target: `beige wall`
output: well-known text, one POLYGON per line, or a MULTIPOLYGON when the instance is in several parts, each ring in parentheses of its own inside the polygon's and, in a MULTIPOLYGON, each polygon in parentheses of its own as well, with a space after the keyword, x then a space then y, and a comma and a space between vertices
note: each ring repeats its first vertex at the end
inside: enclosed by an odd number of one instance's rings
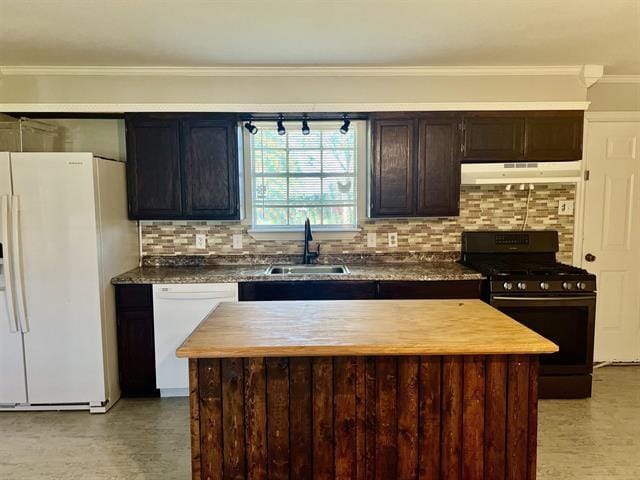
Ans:
POLYGON ((126 160, 126 153, 124 120, 118 119, 46 119, 47 123, 54 124, 59 127, 59 136, 56 142, 56 150, 74 152, 91 152, 95 155, 107 158, 124 161, 126 160))
POLYGON ((372 77, 268 77, 108 76, 21 76, 5 75, 0 83, 0 104, 22 103, 37 104, 57 103, 156 104, 219 104, 250 105, 255 111, 255 105, 359 103, 488 102, 563 102, 586 101, 586 89, 576 76, 502 76, 442 77, 434 76, 372 77))
POLYGON ((597 83, 588 89, 587 93, 587 97, 591 104, 588 111, 640 111, 640 83, 597 83))

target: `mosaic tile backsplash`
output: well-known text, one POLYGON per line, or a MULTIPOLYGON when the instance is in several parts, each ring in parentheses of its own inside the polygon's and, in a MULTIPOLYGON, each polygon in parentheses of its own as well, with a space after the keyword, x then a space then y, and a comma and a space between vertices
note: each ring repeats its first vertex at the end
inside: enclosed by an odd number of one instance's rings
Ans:
MULTIPOLYGON (((527 192, 516 188, 508 191, 502 186, 491 185, 487 186, 461 186, 460 217, 419 219, 368 219, 360 222, 361 231, 349 240, 320 240, 322 254, 352 254, 430 252, 460 252, 460 235, 463 230, 495 229, 504 230, 520 230, 525 219, 527 192), (398 246, 393 248, 387 246, 388 232, 398 232, 398 246), (367 248, 367 235, 370 231, 377 234, 377 248, 367 248)), ((299 240, 280 240, 258 241, 247 233, 248 226, 240 222, 194 221, 141 221, 142 249, 143 256, 151 255, 299 255, 302 251, 302 232, 299 240), (199 233, 207 234, 207 249, 195 249, 195 235, 199 233), (232 245, 233 234, 243 234, 243 249, 234 249, 232 245)), ((575 186, 571 184, 551 184, 547 185, 536 185, 530 196, 526 228, 536 230, 549 229, 558 230, 560 237, 560 251, 558 256, 561 261, 571 263, 572 255, 574 216, 558 216, 558 201, 563 200, 575 200, 575 186)))

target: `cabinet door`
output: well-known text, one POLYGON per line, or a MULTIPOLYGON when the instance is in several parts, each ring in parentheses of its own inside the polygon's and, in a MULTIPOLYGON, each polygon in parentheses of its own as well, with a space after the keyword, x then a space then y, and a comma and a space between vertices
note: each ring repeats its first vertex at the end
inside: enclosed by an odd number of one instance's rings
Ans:
POLYGON ((510 114, 484 114, 466 114, 464 121, 463 154, 463 162, 498 162, 522 160, 524 155, 524 117, 510 114))
POLYGON ((213 219, 239 219, 238 179, 238 157, 236 131, 236 123, 232 121, 190 119, 182 121, 182 144, 183 164, 182 168, 184 211, 184 218, 213 219))
POLYGON ((567 113, 561 112, 555 112, 550 114, 540 115, 533 114, 525 119, 525 159, 535 161, 565 161, 580 160, 582 156, 583 113, 571 112, 567 113))
POLYGON ((415 214, 415 190, 416 160, 414 140, 416 122, 412 119, 404 119, 398 120, 387 119, 372 121, 373 129, 372 201, 371 217, 398 216, 409 216, 415 214))
POLYGON ((154 337, 154 326, 152 296, 152 285, 116 285, 116 305, 119 373, 120 385, 123 396, 158 396, 156 386, 154 337))
POLYGON ((129 215, 131 219, 167 219, 180 217, 182 212, 179 125, 177 120, 134 115, 126 118, 127 154, 127 168, 129 215))
POLYGON ((123 396, 153 396, 157 395, 156 385, 153 316, 152 310, 122 310, 117 313, 118 324, 118 356, 120 385, 123 396))
POLYGON ((459 120, 454 117, 440 119, 434 118, 420 120, 418 134, 418 154, 417 158, 418 170, 417 214, 423 216, 457 216, 459 212, 460 186, 461 178, 459 152, 459 120))

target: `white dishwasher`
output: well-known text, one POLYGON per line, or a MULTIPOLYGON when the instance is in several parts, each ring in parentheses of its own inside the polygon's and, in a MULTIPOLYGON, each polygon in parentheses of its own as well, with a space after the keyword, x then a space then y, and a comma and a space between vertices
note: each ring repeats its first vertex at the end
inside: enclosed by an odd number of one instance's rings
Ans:
POLYGON ((156 380, 156 385, 163 397, 188 395, 188 359, 176 358, 175 351, 187 337, 211 311, 221 302, 238 302, 238 283, 217 283, 215 284, 153 284, 153 291, 154 327, 156 380))

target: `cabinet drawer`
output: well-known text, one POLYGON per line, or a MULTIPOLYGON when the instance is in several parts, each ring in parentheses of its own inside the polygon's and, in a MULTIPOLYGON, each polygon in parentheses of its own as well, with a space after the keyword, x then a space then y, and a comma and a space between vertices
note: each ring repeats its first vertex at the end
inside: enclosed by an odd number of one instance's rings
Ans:
POLYGON ((376 299, 376 282, 371 281, 266 281, 264 282, 247 282, 239 284, 239 295, 240 301, 300 300, 343 300, 376 299))
POLYGON ((443 281, 381 281, 379 284, 379 298, 384 299, 480 299, 481 288, 481 284, 480 280, 447 280, 443 281))
POLYGON ((152 286, 147 284, 143 284, 139 285, 116 285, 116 304, 118 310, 135 309, 152 309, 152 286))

